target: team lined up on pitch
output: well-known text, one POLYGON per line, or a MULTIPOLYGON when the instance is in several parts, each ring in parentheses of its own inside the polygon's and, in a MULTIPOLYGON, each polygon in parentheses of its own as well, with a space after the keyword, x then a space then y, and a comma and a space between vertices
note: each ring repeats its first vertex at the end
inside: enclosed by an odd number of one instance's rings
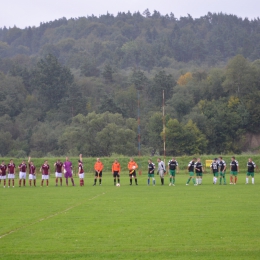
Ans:
MULTIPOLYGON (((68 179, 71 179, 72 186, 75 186, 73 175, 73 171, 72 164, 67 156, 65 162, 58 160, 54 163, 55 171, 55 182, 57 187, 59 183, 62 186, 63 175, 66 180, 66 186, 68 186, 68 179)), ((189 163, 187 167, 189 175, 186 185, 189 185, 191 179, 195 186, 203 184, 202 183, 203 174, 205 171, 200 159, 193 158, 189 163)), ((29 171, 29 186, 36 186, 36 168, 30 157, 28 159, 28 168, 24 159, 18 167, 19 169, 19 187, 26 185, 26 181, 27 167, 29 171)), ((226 174, 227 166, 222 157, 214 158, 210 166, 213 176, 213 184, 217 184, 219 179, 219 184, 226 185, 226 174)), ((16 167, 12 159, 11 159, 8 165, 5 165, 4 160, 0 166, 0 184, 3 180, 4 188, 6 187, 6 179, 8 179, 8 189, 10 186, 15 187, 15 171, 16 167)), ((179 173, 179 166, 174 157, 168 162, 169 180, 169 186, 175 186, 175 177, 176 173, 179 173)), ((230 164, 230 184, 237 184, 237 176, 239 172, 239 162, 232 156, 230 164)), ((99 157, 94 165, 95 174, 93 186, 96 186, 98 180, 100 186, 102 183, 102 174, 104 166, 99 157)), ((41 182, 41 186, 43 186, 45 181, 47 187, 49 184, 50 168, 47 159, 40 168, 40 171, 42 175, 41 182)), ((138 169, 138 165, 131 157, 128 165, 130 184, 131 186, 133 179, 138 186, 136 170, 138 169)), ((121 167, 119 161, 115 160, 112 165, 112 173, 114 180, 114 185, 120 186, 120 179, 121 167)), ((156 185, 155 174, 156 167, 150 158, 148 161, 148 177, 147 184, 150 185, 150 181, 152 178, 152 184, 156 185)), ((250 175, 254 185, 254 173, 256 165, 249 157, 247 164, 246 184, 250 183, 249 182, 250 175)), ((158 164, 157 173, 160 177, 161 185, 164 185, 164 179, 166 171, 165 163, 159 157, 157 160, 158 164)), ((84 186, 84 170, 82 158, 80 154, 78 162, 78 174, 80 186, 84 186)))

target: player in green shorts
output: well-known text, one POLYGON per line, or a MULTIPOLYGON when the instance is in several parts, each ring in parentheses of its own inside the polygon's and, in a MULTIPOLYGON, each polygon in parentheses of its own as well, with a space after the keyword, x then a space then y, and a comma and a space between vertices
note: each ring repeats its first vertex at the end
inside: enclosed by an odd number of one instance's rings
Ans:
POLYGON ((225 176, 226 168, 226 164, 224 160, 223 160, 221 156, 219 158, 219 165, 220 173, 220 177, 219 181, 220 181, 219 183, 221 186, 222 182, 222 178, 223 180, 223 184, 226 185, 226 180, 225 176))
POLYGON ((190 176, 186 183, 186 185, 189 185, 190 180, 192 179, 194 186, 197 186, 196 182, 195 184, 194 174, 195 164, 196 158, 193 158, 192 161, 189 162, 187 169, 189 173, 190 176))
POLYGON ((170 181, 169 186, 175 186, 175 174, 177 168, 177 173, 179 173, 179 169, 178 162, 174 159, 176 158, 172 158, 168 163, 168 168, 170 176, 170 181))
POLYGON ((214 158, 210 166, 211 169, 213 174, 213 184, 216 184, 217 182, 218 177, 219 173, 219 165, 217 161, 217 158, 214 158))
POLYGON ((149 159, 148 162, 148 180, 147 182, 149 186, 150 184, 150 179, 151 177, 153 181, 153 185, 155 185, 155 180, 154 175, 155 165, 153 164, 151 159, 149 159))
POLYGON ((248 169, 246 179, 246 183, 244 184, 248 184, 249 180, 250 175, 252 179, 252 184, 254 184, 254 171, 256 167, 256 165, 252 160, 252 158, 249 158, 248 161, 247 165, 248 169))
POLYGON ((231 159, 230 168, 230 184, 234 184, 235 185, 237 181, 237 175, 239 171, 239 164, 237 160, 236 161, 234 155, 231 159), (235 177, 233 182, 233 176, 235 177))

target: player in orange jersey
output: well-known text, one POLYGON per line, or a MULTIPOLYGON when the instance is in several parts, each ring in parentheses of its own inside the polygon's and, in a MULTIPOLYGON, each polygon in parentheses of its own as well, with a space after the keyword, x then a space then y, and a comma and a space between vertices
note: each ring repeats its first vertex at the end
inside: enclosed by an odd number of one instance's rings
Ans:
POLYGON ((116 158, 114 162, 112 165, 112 172, 114 179, 114 185, 116 185, 116 179, 117 177, 117 182, 120 183, 120 174, 121 168, 120 164, 117 160, 116 158))
POLYGON ((138 185, 137 183, 136 170, 138 169, 138 165, 137 164, 133 159, 134 158, 130 158, 130 160, 128 164, 129 175, 130 181, 130 185, 132 185, 132 178, 136 179, 135 180, 135 184, 138 185))
POLYGON ((97 158, 97 160, 94 166, 95 173, 95 177, 93 186, 95 186, 97 181, 97 177, 99 180, 99 185, 101 185, 102 181, 102 174, 103 166, 104 168, 102 161, 101 163, 100 158, 97 158))

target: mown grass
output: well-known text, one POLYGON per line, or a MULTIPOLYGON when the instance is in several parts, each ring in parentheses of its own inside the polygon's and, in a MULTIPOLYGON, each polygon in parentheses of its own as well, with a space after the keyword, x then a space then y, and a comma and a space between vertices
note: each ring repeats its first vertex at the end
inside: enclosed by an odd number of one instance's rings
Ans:
POLYGON ((55 187, 53 176, 48 187, 0 188, 1 199, 0 254, 0 259, 259 259, 260 247, 260 225, 258 220, 260 215, 259 203, 260 197, 259 174, 256 174, 256 185, 245 185, 245 174, 239 173, 238 185, 212 185, 212 174, 205 174, 202 186, 185 185, 188 175, 182 171, 176 178, 176 187, 168 187, 168 176, 166 176, 166 186, 159 185, 158 175, 156 186, 147 186, 147 177, 145 173, 138 177, 138 186, 129 186, 127 172, 122 172, 121 187, 113 187, 113 179, 110 173, 105 173, 102 186, 92 187, 93 179, 93 173, 87 174, 85 187, 79 187, 77 178, 75 187, 55 187))

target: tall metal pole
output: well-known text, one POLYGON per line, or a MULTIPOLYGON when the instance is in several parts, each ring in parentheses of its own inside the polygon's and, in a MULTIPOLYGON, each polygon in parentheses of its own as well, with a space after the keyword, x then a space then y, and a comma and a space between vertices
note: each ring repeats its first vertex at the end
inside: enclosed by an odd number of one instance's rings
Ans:
POLYGON ((163 134, 164 150, 164 163, 166 166, 165 162, 166 152, 166 140, 165 125, 165 104, 164 89, 163 91, 163 107, 162 105, 163 111, 163 134))
POLYGON ((140 124, 140 100, 139 91, 137 92, 138 96, 138 155, 141 156, 141 139, 140 124))
POLYGON ((139 89, 137 93, 138 95, 138 147, 139 163, 139 175, 143 174, 142 173, 141 166, 141 159, 140 161, 141 153, 141 137, 140 122, 140 100, 139 89))

